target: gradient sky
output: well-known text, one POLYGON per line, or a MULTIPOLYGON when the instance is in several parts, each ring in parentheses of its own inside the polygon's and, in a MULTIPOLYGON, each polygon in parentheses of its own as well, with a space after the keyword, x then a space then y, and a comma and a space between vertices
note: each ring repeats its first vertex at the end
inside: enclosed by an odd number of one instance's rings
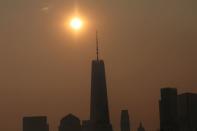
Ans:
POLYGON ((22 131, 22 117, 32 115, 47 115, 48 117, 51 131, 57 131, 59 121, 62 117, 71 112, 83 119, 88 119, 89 115, 90 93, 90 76, 91 60, 95 58, 95 28, 99 29, 100 44, 101 50, 101 57, 105 60, 110 110, 111 119, 114 126, 115 131, 119 131, 120 109, 129 109, 133 129, 136 130, 140 121, 143 121, 145 128, 149 131, 155 131, 159 126, 159 119, 158 102, 160 95, 160 88, 168 86, 177 87, 180 92, 197 92, 197 29, 197 0, 78 0, 80 1, 66 0, 0 0, 0 104, 0 129, 6 131, 22 131), (84 29, 76 36, 65 28, 63 28, 63 22, 74 13, 76 6, 80 14, 84 16, 88 23, 84 29))

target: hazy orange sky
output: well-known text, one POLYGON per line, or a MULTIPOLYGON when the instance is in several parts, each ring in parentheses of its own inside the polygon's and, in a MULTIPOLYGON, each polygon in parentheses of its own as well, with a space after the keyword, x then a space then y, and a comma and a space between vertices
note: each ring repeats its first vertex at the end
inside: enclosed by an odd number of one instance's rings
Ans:
POLYGON ((155 131, 159 126, 158 103, 161 87, 170 86, 177 87, 180 93, 188 91, 197 92, 197 58, 197 0, 77 0, 79 1, 67 0, 0 0, 0 104, 0 129, 6 131, 22 131, 22 117, 30 115, 47 115, 48 117, 51 131, 56 131, 59 124, 59 120, 65 115, 71 112, 83 119, 89 119, 90 89, 90 82, 91 60, 95 58, 95 29, 99 29, 99 33, 101 52, 101 57, 105 60, 110 110, 111 118, 115 131, 119 131, 120 109, 128 109, 131 117, 131 121, 134 131, 142 120, 147 131, 155 131), (79 12, 88 22, 85 28, 76 36, 70 31, 63 27, 63 23, 74 13, 76 6, 79 12))

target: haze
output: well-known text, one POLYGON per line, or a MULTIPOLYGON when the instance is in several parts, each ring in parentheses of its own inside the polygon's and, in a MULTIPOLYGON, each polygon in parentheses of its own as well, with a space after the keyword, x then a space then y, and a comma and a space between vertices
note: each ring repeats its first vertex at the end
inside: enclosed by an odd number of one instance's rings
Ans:
POLYGON ((0 97, 0 129, 6 131, 22 131, 22 117, 28 115, 47 115, 48 117, 51 131, 57 131, 60 119, 70 112, 78 116, 82 119, 89 119, 90 89, 90 82, 91 60, 95 58, 95 29, 99 29, 99 37, 101 52, 101 58, 105 60, 106 68, 109 101, 111 118, 116 131, 119 131, 120 109, 129 109, 133 129, 136 130, 140 121, 143 121, 145 128, 149 131, 155 131, 159 126, 158 103, 160 92, 160 88, 168 86, 177 87, 180 92, 197 92, 197 85, 196 81, 197 75, 197 50, 197 0, 85 0, 81 1, 53 0, 0 0, 0 97), (76 36, 71 32, 63 27, 63 23, 74 11, 77 5, 79 13, 87 19, 88 24, 83 31, 76 36))

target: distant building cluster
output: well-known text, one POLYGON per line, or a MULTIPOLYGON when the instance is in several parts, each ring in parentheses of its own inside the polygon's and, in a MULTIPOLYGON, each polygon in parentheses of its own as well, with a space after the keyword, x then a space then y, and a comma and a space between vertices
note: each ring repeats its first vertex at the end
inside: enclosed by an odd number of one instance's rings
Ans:
MULTIPOLYGON (((93 60, 92 63, 91 84, 91 92, 90 113, 90 119, 88 120, 84 120, 81 122, 79 118, 71 114, 69 114, 60 120, 60 124, 58 128, 58 131, 113 131, 113 128, 110 121, 109 110, 108 105, 107 88, 106 84, 105 71, 104 62, 103 60, 99 60, 97 55, 97 60, 93 60)), ((38 117, 34 116, 36 117, 24 117, 23 120, 23 131, 49 131, 49 130, 46 117, 38 117)), ((122 110, 121 114, 120 127, 121 131, 131 131, 130 123, 129 114, 128 110, 122 110)), ((138 129, 138 131, 145 131, 145 130, 141 123, 138 129)))
POLYGON ((162 88, 161 91, 161 98, 159 102, 160 118, 160 131, 197 131, 197 94, 189 93, 177 94, 177 89, 175 88, 162 88))

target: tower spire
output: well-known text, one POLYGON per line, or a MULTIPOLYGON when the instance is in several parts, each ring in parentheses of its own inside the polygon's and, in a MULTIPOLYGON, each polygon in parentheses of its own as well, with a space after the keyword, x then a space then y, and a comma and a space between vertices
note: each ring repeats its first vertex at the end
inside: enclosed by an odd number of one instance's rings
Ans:
POLYGON ((96 56, 98 62, 99 60, 99 46, 98 35, 98 31, 96 29, 96 56))

